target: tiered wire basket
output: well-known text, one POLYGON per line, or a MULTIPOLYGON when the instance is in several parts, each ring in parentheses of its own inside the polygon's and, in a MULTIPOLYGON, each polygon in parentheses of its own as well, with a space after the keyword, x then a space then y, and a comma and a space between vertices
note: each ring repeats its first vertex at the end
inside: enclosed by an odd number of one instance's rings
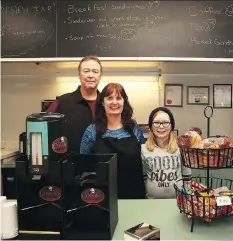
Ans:
MULTIPOLYGON (((180 148, 183 165, 192 169, 206 169, 206 177, 194 177, 190 180, 186 180, 184 179, 180 180, 174 184, 175 192, 176 190, 177 205, 181 213, 185 213, 192 219, 191 226, 191 232, 193 232, 194 222, 195 218, 201 218, 206 222, 211 222, 212 220, 217 218, 233 216, 233 180, 218 178, 210 176, 210 170, 228 168, 233 168, 233 147, 225 147, 227 148, 209 149, 187 148, 180 148)), ((211 106, 206 106, 204 113, 208 121, 207 126, 207 135, 209 136, 210 119, 213 113, 213 110, 211 106), (210 116, 206 115, 207 108, 210 108, 212 112, 210 116)), ((217 136, 217 138, 222 136, 217 136)))

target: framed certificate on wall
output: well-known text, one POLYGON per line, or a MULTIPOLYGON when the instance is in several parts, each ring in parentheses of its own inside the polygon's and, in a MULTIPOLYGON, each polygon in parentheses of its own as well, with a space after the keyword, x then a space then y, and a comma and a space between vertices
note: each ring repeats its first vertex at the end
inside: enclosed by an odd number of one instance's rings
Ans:
POLYGON ((187 105, 209 105, 209 94, 210 90, 209 86, 187 86, 187 105))
POLYGON ((232 84, 214 84, 213 87, 213 108, 232 108, 232 84))
POLYGON ((182 107, 183 105, 183 84, 165 84, 164 91, 164 106, 178 107, 182 107))

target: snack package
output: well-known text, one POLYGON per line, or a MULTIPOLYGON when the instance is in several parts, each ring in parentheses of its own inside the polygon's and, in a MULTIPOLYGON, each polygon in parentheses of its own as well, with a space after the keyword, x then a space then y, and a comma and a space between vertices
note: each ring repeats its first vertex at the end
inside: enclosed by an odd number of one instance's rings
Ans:
POLYGON ((227 136, 223 137, 216 137, 204 138, 202 141, 203 147, 206 148, 214 149, 230 147, 231 142, 231 138, 227 136))
POLYGON ((178 137, 178 146, 181 148, 201 148, 203 147, 201 142, 202 140, 201 136, 195 131, 189 131, 187 132, 182 135, 178 137))
POLYGON ((200 128, 196 127, 193 127, 189 130, 192 131, 194 131, 197 132, 201 137, 202 133, 202 132, 200 128))
POLYGON ((207 190, 207 187, 201 183, 198 183, 193 180, 190 180, 189 183, 191 187, 192 190, 196 190, 203 191, 207 190))

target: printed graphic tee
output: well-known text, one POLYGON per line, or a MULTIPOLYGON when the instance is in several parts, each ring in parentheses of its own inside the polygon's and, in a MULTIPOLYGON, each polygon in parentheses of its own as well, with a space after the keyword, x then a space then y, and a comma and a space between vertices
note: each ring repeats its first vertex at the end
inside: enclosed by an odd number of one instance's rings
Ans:
POLYGON ((179 149, 175 154, 168 154, 167 149, 163 149, 157 146, 153 152, 152 152, 147 149, 146 144, 142 144, 142 160, 144 172, 144 175, 146 175, 145 186, 146 188, 147 198, 156 199, 165 198, 163 199, 175 198, 175 194, 174 183, 184 178, 191 176, 191 169, 184 167, 181 162, 181 157, 179 149))

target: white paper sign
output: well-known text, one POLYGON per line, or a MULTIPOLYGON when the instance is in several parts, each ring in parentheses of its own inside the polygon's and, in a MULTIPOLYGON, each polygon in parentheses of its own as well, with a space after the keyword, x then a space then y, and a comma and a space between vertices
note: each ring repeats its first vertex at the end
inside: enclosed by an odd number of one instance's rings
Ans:
POLYGON ((217 206, 222 206, 231 205, 232 204, 231 199, 229 196, 219 196, 221 197, 216 197, 217 206))

